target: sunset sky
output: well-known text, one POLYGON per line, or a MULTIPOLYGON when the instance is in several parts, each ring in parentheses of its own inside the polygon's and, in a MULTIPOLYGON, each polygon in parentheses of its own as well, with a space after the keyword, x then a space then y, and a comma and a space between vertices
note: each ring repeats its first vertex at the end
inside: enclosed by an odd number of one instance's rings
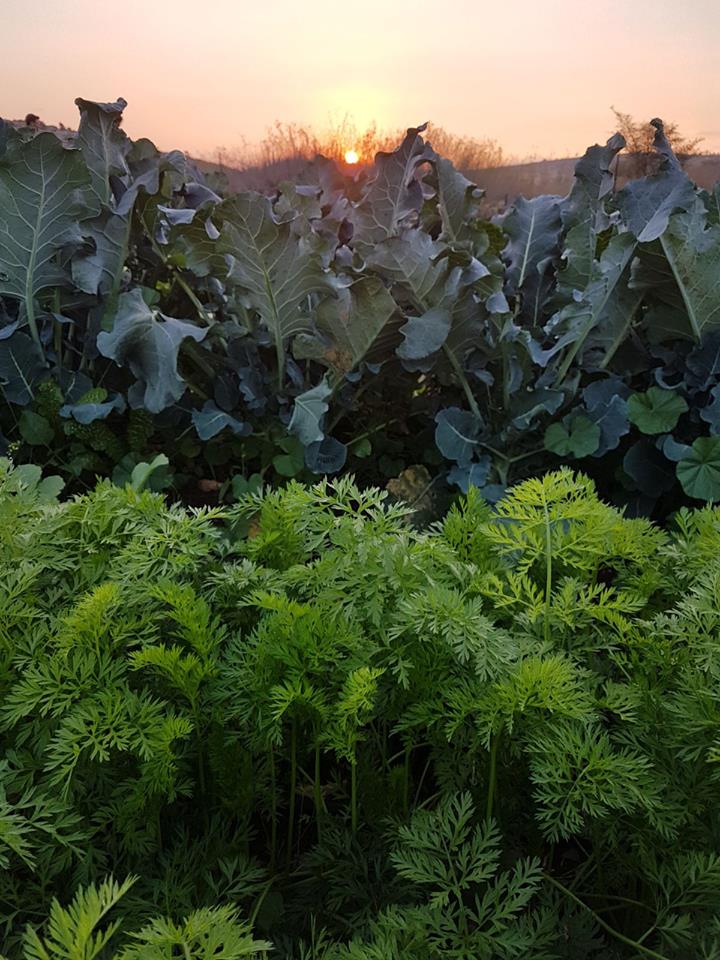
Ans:
POLYGON ((496 139, 511 156, 570 156, 612 132, 611 104, 640 118, 658 116, 678 122, 684 134, 704 136, 706 149, 720 151, 720 4, 717 0, 502 0, 432 0, 127 0, 113 5, 102 0, 0 0, 0 116, 16 118, 34 111, 47 123, 76 124, 75 96, 108 101, 122 95, 129 101, 124 127, 133 136, 148 136, 164 149, 177 147, 210 156, 218 146, 258 140, 274 121, 308 123, 319 129, 347 114, 362 126, 375 119, 380 127, 397 128, 430 120, 452 132, 496 139))

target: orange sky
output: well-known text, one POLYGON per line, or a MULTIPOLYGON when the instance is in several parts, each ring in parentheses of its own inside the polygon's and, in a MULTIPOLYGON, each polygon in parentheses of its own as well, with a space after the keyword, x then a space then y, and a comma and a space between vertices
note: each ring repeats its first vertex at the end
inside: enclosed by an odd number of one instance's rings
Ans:
POLYGON ((32 110, 47 122, 76 123, 75 96, 106 100, 122 95, 130 102, 124 125, 131 136, 148 136, 164 149, 178 147, 210 156, 217 146, 257 140, 275 120, 323 126, 347 112, 362 126, 374 119, 381 127, 397 128, 431 120, 453 132, 495 138, 511 156, 568 156, 607 136, 612 125, 611 104, 640 118, 658 116, 678 122, 684 134, 705 136, 704 148, 720 151, 720 0, 503 0, 355 0, 121 0, 0 0, 0 116, 21 117, 32 110))

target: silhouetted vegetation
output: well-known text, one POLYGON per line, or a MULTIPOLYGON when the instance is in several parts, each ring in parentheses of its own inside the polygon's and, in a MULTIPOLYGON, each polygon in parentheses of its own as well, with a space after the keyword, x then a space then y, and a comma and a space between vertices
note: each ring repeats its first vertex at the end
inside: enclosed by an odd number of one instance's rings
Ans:
MULTIPOLYGON (((383 130, 374 123, 364 128, 358 126, 351 118, 346 117, 320 132, 296 123, 277 123, 268 129, 264 138, 255 144, 245 140, 233 147, 220 146, 212 159, 224 166, 240 170, 275 168, 289 162, 310 161, 320 154, 342 164, 347 149, 355 149, 362 164, 371 164, 377 152, 392 152, 401 143, 405 133, 405 129, 383 130)), ((452 161, 455 167, 464 172, 500 166, 507 162, 502 148, 495 140, 454 134, 439 126, 428 124, 428 138, 438 152, 452 161)))

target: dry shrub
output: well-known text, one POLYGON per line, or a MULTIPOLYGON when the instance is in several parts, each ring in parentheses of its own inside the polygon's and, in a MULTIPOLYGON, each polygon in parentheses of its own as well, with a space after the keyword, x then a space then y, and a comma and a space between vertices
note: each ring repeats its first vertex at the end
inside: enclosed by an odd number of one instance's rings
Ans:
MULTIPOLYGON (((624 138, 627 144, 623 153, 618 159, 618 168, 625 177, 639 177, 654 173, 658 166, 659 160, 653 148, 655 129, 650 123, 636 120, 631 114, 623 112, 611 107, 616 122, 615 127, 624 138)), ((665 135, 681 163, 691 157, 703 154, 700 146, 703 138, 689 138, 682 134, 677 123, 670 121, 663 123, 665 135)))
MULTIPOLYGON (((288 171, 299 161, 306 162, 320 154, 343 163, 346 150, 353 149, 358 153, 361 163, 371 163, 378 151, 393 151, 403 139, 405 130, 382 130, 375 123, 361 129, 351 118, 346 117, 320 132, 295 123, 276 123, 259 143, 254 144, 244 140, 234 147, 220 147, 212 159, 222 166, 242 171, 288 171)), ((426 136, 437 152, 451 160, 460 171, 467 172, 504 165, 503 148, 493 140, 453 134, 438 126, 430 124, 426 136)))

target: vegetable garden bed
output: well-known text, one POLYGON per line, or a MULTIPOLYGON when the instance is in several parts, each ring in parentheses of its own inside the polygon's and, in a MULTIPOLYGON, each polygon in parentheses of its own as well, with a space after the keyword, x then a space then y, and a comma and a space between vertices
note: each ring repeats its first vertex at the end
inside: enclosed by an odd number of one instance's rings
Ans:
POLYGON ((474 489, 436 526, 420 532, 376 490, 361 491, 348 480, 246 496, 233 508, 189 511, 153 493, 103 482, 91 493, 59 504, 35 471, 0 464, 0 567, 2 666, 0 801, 0 915, 10 958, 230 958, 266 956, 339 958, 662 957, 713 956, 720 944, 718 822, 720 510, 682 511, 669 533, 601 503, 588 479, 565 470, 517 485, 493 510, 474 489))
POLYGON ((0 124, 0 936, 6 960, 214 960, 272 956, 293 960, 540 960, 720 957, 718 762, 720 753, 720 489, 720 189, 701 191, 687 178, 656 121, 659 172, 614 192, 611 169, 623 139, 588 148, 568 196, 520 199, 501 218, 483 219, 479 191, 412 128, 401 145, 351 180, 322 157, 271 196, 229 193, 184 157, 126 137, 119 125, 126 104, 80 101, 81 125, 73 138, 0 124))
POLYGON ((48 463, 77 490, 91 487, 97 474, 125 481, 138 462, 170 458, 151 481, 194 502, 200 489, 219 489, 222 500, 265 482, 350 471, 363 483, 383 484, 409 466, 423 465, 438 488, 478 486, 491 501, 514 481, 571 460, 596 479, 607 498, 661 518, 682 504, 720 497, 720 352, 720 192, 698 190, 681 169, 657 121, 658 172, 613 192, 612 164, 624 143, 619 135, 586 151, 567 197, 520 198, 506 214, 489 222, 480 215, 480 191, 423 141, 422 128, 411 129, 395 153, 378 155, 375 165, 351 180, 320 157, 297 183, 283 183, 272 198, 250 193, 223 196, 222 183, 206 180, 181 153, 160 154, 147 139, 131 143, 119 125, 125 101, 103 104, 78 99, 82 121, 75 141, 3 125, 0 134, 0 416, 1 443, 20 461, 48 463))

